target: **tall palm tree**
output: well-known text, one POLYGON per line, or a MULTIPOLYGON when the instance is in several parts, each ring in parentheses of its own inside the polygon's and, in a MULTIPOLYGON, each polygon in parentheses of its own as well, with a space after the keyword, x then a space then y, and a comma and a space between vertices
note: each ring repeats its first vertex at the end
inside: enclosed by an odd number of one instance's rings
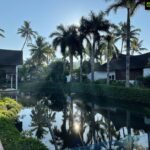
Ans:
POLYGON ((50 36, 51 38, 55 37, 54 38, 52 42, 52 46, 53 44, 54 49, 57 49, 57 47, 60 47, 61 52, 63 56, 64 65, 63 69, 64 67, 64 76, 65 74, 66 59, 67 40, 68 34, 68 33, 67 29, 61 24, 62 25, 57 26, 57 31, 53 32, 50 36))
MULTIPOLYGON (((82 75, 82 69, 81 71, 82 65, 82 56, 83 58, 82 52, 83 48, 82 43, 83 38, 82 37, 78 31, 78 28, 76 26, 72 25, 68 27, 69 36, 68 37, 68 45, 67 43, 68 47, 68 52, 70 59, 70 68, 71 80, 72 80, 73 64, 73 56, 77 56, 78 53, 80 56, 80 75, 82 75)), ((80 79, 81 81, 81 76, 80 79)))
POLYGON ((114 0, 114 4, 110 5, 106 12, 108 13, 112 10, 116 11, 115 12, 120 8, 125 8, 127 11, 127 41, 126 39, 127 44, 125 45, 127 45, 126 56, 126 87, 129 87, 130 73, 130 26, 131 28, 130 22, 131 16, 133 16, 135 12, 136 9, 140 6, 144 6, 144 4, 145 0, 136 0, 138 1, 132 0, 114 0))
POLYGON ((119 52, 119 51, 115 44, 117 40, 115 36, 113 34, 109 34, 105 36, 103 40, 104 41, 99 42, 102 44, 100 44, 101 50, 106 58, 107 62, 107 85, 109 85, 110 81, 110 76, 109 78, 110 74, 110 58, 115 54, 116 56, 119 52))
POLYGON ((107 32, 110 26, 110 24, 108 20, 104 19, 104 13, 102 13, 102 12, 97 15, 96 15, 92 12, 91 11, 89 18, 86 18, 82 17, 81 19, 80 28, 81 32, 85 35, 88 42, 90 46, 90 54, 91 70, 91 80, 94 81, 94 62, 95 50, 99 42, 101 37, 100 32, 100 31, 104 31, 107 32))
POLYGON ((40 66, 41 64, 42 66, 42 63, 47 61, 47 57, 46 56, 49 49, 49 45, 45 40, 43 37, 39 36, 38 36, 35 42, 35 44, 30 44, 28 45, 30 48, 32 58, 36 65, 40 66))
POLYGON ((0 37, 5 37, 4 34, 5 31, 2 29, 0 29, 0 37))
POLYGON ((49 49, 48 47, 46 52, 47 60, 47 65, 49 65, 50 61, 50 60, 54 60, 55 56, 56 58, 55 54, 55 50, 49 43, 49 49))
POLYGON ((148 50, 146 48, 142 47, 143 40, 142 42, 142 40, 140 41, 137 39, 133 39, 131 42, 131 55, 133 55, 135 53, 142 54, 141 51, 143 51, 148 50))
POLYGON ((32 38, 36 38, 37 32, 32 30, 31 25, 30 27, 30 22, 26 21, 24 21, 24 23, 21 27, 20 29, 19 27, 17 34, 20 34, 22 38, 25 38, 25 41, 24 42, 21 50, 23 51, 24 47, 28 42, 32 40, 32 38))
POLYGON ((73 56, 76 55, 79 47, 79 39, 77 31, 77 27, 73 25, 70 26, 66 28, 62 25, 58 26, 57 29, 58 31, 51 34, 50 37, 55 37, 53 41, 53 45, 56 49, 59 45, 61 49, 61 52, 64 58, 64 62, 66 61, 66 57, 67 53, 69 55, 70 63, 70 70, 71 80, 72 82, 73 70, 73 56))
MULTIPOLYGON (((122 42, 121 43, 121 48, 120 52, 122 53, 123 52, 124 42, 126 41, 127 37, 127 24, 125 23, 120 22, 118 27, 115 33, 115 34, 118 38, 118 41, 120 38, 122 42)), ((130 32, 130 38, 131 40, 135 39, 139 39, 136 37, 138 36, 140 31, 142 31, 138 28, 133 27, 135 26, 130 26, 131 31, 130 32)))

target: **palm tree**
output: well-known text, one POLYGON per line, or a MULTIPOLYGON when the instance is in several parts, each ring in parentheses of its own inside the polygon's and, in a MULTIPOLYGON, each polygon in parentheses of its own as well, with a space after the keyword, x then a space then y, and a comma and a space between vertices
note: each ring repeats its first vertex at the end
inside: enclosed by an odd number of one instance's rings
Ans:
MULTIPOLYGON (((123 52, 124 42, 126 41, 127 37, 127 24, 125 23, 120 22, 118 27, 115 33, 114 33, 118 38, 117 37, 118 41, 120 38, 122 40, 121 44, 121 48, 120 52, 122 53, 123 52)), ((138 38, 136 37, 140 34, 139 33, 141 30, 138 28, 135 29, 134 26, 130 26, 131 31, 130 32, 130 39, 133 39, 131 40, 136 39, 138 38)))
POLYGON ((79 39, 77 31, 77 27, 73 25, 70 26, 66 28, 62 25, 58 26, 57 29, 58 31, 51 34, 50 37, 54 37, 55 35, 55 39, 53 40, 53 44, 54 48, 57 48, 59 45, 61 49, 61 52, 64 58, 64 62, 66 61, 66 57, 67 53, 69 55, 70 63, 70 70, 71 80, 72 82, 73 68, 73 56, 76 55, 79 47, 79 39))
POLYGON ((68 33, 67 29, 62 25, 58 25, 60 26, 57 26, 57 31, 52 33, 50 36, 51 38, 54 37, 52 44, 55 50, 56 49, 58 48, 56 47, 60 47, 61 52, 63 56, 64 65, 63 69, 64 67, 64 76, 65 74, 66 59, 66 53, 67 45, 66 40, 67 42, 68 33))
MULTIPOLYGON (((82 45, 82 38, 80 34, 79 36, 78 28, 76 26, 72 25, 68 27, 68 34, 69 32, 68 41, 68 45, 67 43, 68 47, 68 52, 70 60, 70 69, 71 79, 72 81, 73 66, 73 56, 77 56, 78 53, 80 56, 80 76, 82 73, 81 69, 82 67, 82 56, 83 58, 82 53, 83 48, 82 45)), ((81 81, 81 78, 80 79, 81 81)))
POLYGON ((32 38, 36 38, 37 32, 32 30, 32 28, 30 26, 30 22, 26 21, 24 21, 24 25, 21 26, 21 28, 19 28, 17 34, 20 34, 22 38, 25 38, 25 40, 21 50, 23 51, 24 47, 28 42, 32 40, 32 38))
POLYGON ((103 42, 102 40, 100 45, 101 49, 101 50, 106 58, 107 62, 107 85, 109 85, 110 81, 110 77, 109 79, 110 73, 110 58, 115 54, 116 56, 119 52, 119 51, 115 44, 117 40, 115 36, 110 34, 109 33, 106 37, 105 35, 103 42))
POLYGON ((49 43, 49 49, 48 47, 46 53, 47 61, 47 65, 49 65, 50 61, 50 60, 54 60, 55 56, 56 58, 55 54, 55 50, 49 43))
POLYGON ((109 7, 106 12, 108 13, 112 10, 116 11, 115 12, 119 9, 117 8, 125 8, 127 11, 127 41, 126 39, 127 44, 125 45, 127 45, 126 58, 126 87, 129 87, 130 73, 130 26, 131 28, 130 24, 130 20, 131 16, 133 16, 135 12, 136 9, 140 6, 144 6, 144 4, 145 0, 136 0, 138 1, 132 0, 115 0, 115 3, 109 6, 109 7))
POLYGON ((83 71, 82 72, 83 60, 83 54, 85 54, 85 50, 83 44, 84 39, 84 35, 83 35, 81 31, 80 33, 80 28, 78 28, 78 33, 79 35, 77 37, 78 45, 78 49, 77 50, 80 57, 80 82, 82 82, 82 73, 83 71))
POLYGON ((91 80, 94 81, 94 63, 95 49, 96 49, 101 37, 100 33, 98 32, 103 31, 107 32, 110 26, 110 24, 108 20, 104 19, 104 13, 102 13, 102 12, 97 15, 95 15, 92 11, 89 18, 85 18, 83 17, 81 18, 80 29, 90 46, 90 54, 91 70, 91 80))
POLYGON ((137 39, 133 39, 131 42, 131 55, 134 55, 132 54, 136 53, 143 54, 140 52, 148 49, 142 47, 143 40, 142 42, 142 40, 140 41, 137 39))
POLYGON ((6 37, 3 35, 4 31, 3 29, 2 29, 0 29, 0 37, 6 37))
POLYGON ((32 111, 32 115, 31 113, 32 122, 31 124, 32 130, 30 131, 35 132, 33 131, 37 132, 35 134, 38 139, 42 139, 47 132, 44 127, 46 127, 45 118, 46 111, 44 107, 41 107, 41 105, 37 104, 33 110, 32 111))
POLYGON ((28 45, 30 48, 32 58, 36 65, 40 66, 41 64, 42 66, 42 63, 47 61, 47 56, 46 58, 47 53, 49 50, 49 45, 46 41, 45 43, 45 39, 43 37, 39 36, 38 36, 35 42, 35 44, 30 44, 28 45))

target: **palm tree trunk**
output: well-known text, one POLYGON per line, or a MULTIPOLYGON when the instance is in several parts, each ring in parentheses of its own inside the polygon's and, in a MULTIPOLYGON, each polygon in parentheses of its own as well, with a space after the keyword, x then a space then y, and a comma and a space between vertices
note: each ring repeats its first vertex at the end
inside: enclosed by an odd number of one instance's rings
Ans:
POLYGON ((129 87, 130 73, 130 8, 127 8, 127 45, 126 60, 126 87, 129 87))
POLYGON ((52 126, 49 120, 48 119, 48 110, 45 118, 45 121, 49 130, 50 133, 53 141, 54 143, 55 150, 59 150, 58 149, 56 142, 55 136, 53 130, 52 131, 52 126))
POLYGON ((122 38, 121 49, 121 55, 123 51, 124 40, 122 38))
POLYGON ((82 82, 82 60, 83 58, 81 53, 80 58, 80 82, 82 82))
POLYGON ((94 79, 94 61, 95 47, 95 41, 94 39, 93 44, 91 51, 91 80, 93 83, 94 79))
POLYGON ((70 54, 70 76, 71 74, 70 82, 72 82, 73 76, 73 56, 74 55, 70 54))
POLYGON ((52 139, 54 143, 55 150, 59 150, 58 149, 56 142, 55 136, 52 130, 51 125, 48 120, 47 122, 49 131, 51 135, 52 139))
POLYGON ((94 145, 96 143, 95 130, 95 119, 94 106, 94 102, 92 100, 92 111, 91 109, 92 117, 91 118, 92 122, 91 120, 92 132, 93 139, 94 145))
POLYGON ((65 74, 66 64, 66 56, 64 54, 63 59, 63 80, 65 78, 65 74))
POLYGON ((22 47, 21 51, 23 51, 24 47, 25 47, 28 37, 26 35, 25 41, 22 47))
POLYGON ((109 78, 110 74, 110 65, 109 52, 109 46, 107 49, 107 85, 111 84, 110 83, 110 76, 109 78))
POLYGON ((108 112, 108 132, 109 146, 109 150, 113 149, 111 148, 112 146, 112 139, 111 130, 110 117, 110 111, 108 110, 107 114, 108 112))

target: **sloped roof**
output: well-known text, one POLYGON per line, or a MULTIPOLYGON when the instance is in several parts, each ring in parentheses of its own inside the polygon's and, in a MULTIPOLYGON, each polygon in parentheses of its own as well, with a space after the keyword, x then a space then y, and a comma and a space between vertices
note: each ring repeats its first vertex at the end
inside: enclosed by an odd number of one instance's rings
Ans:
MULTIPOLYGON (((150 53, 144 53, 146 54, 138 55, 133 55, 135 56, 131 55, 130 58, 130 69, 137 69, 150 68, 150 53)), ((115 56, 111 59, 110 64, 110 70, 125 70, 126 66, 126 55, 120 54, 119 53, 118 57, 115 56)), ((106 63, 100 67, 104 70, 105 67, 105 71, 107 67, 107 63, 106 63)))
POLYGON ((0 65, 21 65, 23 63, 22 52, 23 51, 11 50, 0 49, 0 65))

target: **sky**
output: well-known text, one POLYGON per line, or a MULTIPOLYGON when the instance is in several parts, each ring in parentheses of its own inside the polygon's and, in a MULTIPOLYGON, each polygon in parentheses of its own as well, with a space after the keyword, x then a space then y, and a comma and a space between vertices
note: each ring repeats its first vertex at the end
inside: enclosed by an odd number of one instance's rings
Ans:
MULTIPOLYGON (((41 36, 45 37, 48 42, 53 41, 48 37, 52 32, 56 31, 56 27, 61 24, 65 25, 78 24, 82 16, 88 17, 90 11, 97 13, 106 10, 110 4, 110 2, 105 2, 105 0, 49 0, 0 0, 0 28, 5 30, 5 38, 0 38, 0 49, 4 49, 21 50, 24 40, 17 34, 17 30, 23 25, 24 20, 30 21, 32 29, 38 32, 41 36)), ((138 28, 142 29, 139 38, 144 41, 142 46, 150 50, 150 19, 149 21, 150 16, 150 12, 146 11, 142 6, 135 14, 131 19, 131 24, 138 28)), ((126 11, 124 8, 123 10, 119 10, 116 14, 112 11, 109 16, 105 17, 113 23, 126 22, 126 11)), ((30 52, 28 47, 25 47, 24 51, 24 60, 30 57, 30 52)), ((58 51, 56 56, 60 57, 60 53, 58 51)))

